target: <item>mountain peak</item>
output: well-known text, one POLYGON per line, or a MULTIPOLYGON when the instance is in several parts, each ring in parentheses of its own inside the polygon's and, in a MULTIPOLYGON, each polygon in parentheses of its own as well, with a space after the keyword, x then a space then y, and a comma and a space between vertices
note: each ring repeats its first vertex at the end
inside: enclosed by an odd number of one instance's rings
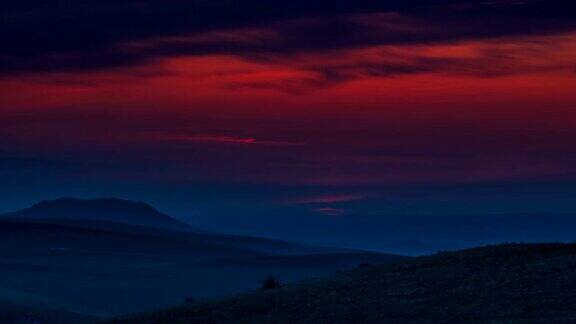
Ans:
POLYGON ((87 199, 69 198, 61 198, 53 200, 44 200, 39 202, 28 208, 12 213, 3 215, 7 217, 25 219, 47 219, 99 221, 104 221, 174 230, 178 230, 191 231, 192 227, 168 216, 160 212, 155 208, 148 204, 143 202, 108 197, 104 198, 87 199))

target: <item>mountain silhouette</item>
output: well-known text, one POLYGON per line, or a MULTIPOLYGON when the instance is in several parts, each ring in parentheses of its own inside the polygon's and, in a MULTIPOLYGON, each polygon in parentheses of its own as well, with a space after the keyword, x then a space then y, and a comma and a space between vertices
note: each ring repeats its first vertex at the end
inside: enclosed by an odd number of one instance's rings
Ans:
POLYGON ((199 230, 191 226, 160 212, 153 207, 143 202, 137 202, 113 198, 82 199, 68 198, 61 198, 56 200, 42 201, 28 208, 15 212, 2 215, 4 218, 8 218, 36 220, 50 220, 95 221, 100 221, 151 227, 162 229, 197 232, 199 230))

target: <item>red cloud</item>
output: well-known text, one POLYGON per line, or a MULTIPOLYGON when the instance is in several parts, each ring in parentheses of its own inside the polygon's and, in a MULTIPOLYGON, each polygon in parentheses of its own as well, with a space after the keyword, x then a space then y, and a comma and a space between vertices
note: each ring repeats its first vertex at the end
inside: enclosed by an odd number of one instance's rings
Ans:
POLYGON ((248 144, 252 144, 256 143, 256 139, 252 138, 247 138, 227 136, 202 135, 196 135, 188 136, 184 135, 182 136, 177 136, 171 137, 171 139, 178 140, 190 141, 211 142, 224 142, 229 143, 248 144))
POLYGON ((265 140, 259 140, 255 138, 251 137, 242 137, 219 135, 169 135, 165 136, 161 136, 161 139, 168 140, 180 141, 203 142, 229 143, 238 144, 248 144, 271 145, 278 145, 282 146, 287 145, 289 146, 294 145, 301 145, 301 143, 281 141, 265 140))

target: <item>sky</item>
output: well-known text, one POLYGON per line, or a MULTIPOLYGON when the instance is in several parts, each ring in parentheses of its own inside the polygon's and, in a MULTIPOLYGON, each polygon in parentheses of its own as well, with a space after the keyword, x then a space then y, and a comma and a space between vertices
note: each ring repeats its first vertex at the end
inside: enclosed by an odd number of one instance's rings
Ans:
MULTIPOLYGON (((0 213, 22 208, 44 198, 109 196, 146 201, 174 216, 208 230, 255 235, 333 245, 343 241, 354 247, 377 248, 374 242, 384 242, 378 230, 410 215, 430 215, 430 222, 436 222, 435 215, 457 215, 462 223, 479 214, 576 212, 576 5, 570 0, 354 0, 242 0, 107 0, 63 1, 13 0, 0 3, 0 118, 0 213)), ((394 240, 423 238, 398 234, 394 240)))

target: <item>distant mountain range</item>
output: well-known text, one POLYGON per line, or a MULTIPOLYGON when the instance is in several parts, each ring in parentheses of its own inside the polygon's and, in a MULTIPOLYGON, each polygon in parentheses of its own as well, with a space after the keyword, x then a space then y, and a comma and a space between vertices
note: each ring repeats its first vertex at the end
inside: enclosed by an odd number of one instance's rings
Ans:
POLYGON ((455 214, 431 213, 405 214, 357 214, 353 217, 316 217, 306 221, 307 226, 303 226, 297 233, 275 229, 273 221, 258 224, 268 235, 289 240, 296 237, 303 242, 320 242, 321 244, 414 256, 431 254, 439 251, 456 250, 491 244, 499 244, 509 242, 537 243, 542 242, 571 242, 575 240, 574 229, 576 225, 576 212, 533 212, 475 213, 471 209, 469 213, 455 214), (320 237, 317 233, 318 227, 330 234, 320 237))
MULTIPOLYGON (((7 300, 6 305, 19 305, 17 309, 36 310, 33 315, 51 318, 53 314, 70 314, 67 318, 86 316, 100 318, 172 305, 188 298, 202 299, 257 289, 264 278, 273 275, 287 282, 328 275, 336 271, 350 269, 364 263, 382 263, 406 259, 401 256, 331 248, 318 247, 255 237, 206 233, 169 217, 146 204, 110 198, 87 200, 67 198, 42 202, 21 211, 0 215, 0 277, 8 280, 0 280, 0 300, 7 300)), ((0 310, 0 317, 11 313, 8 307, 0 310)))
POLYGON ((215 301, 189 304, 147 313, 109 322, 116 324, 188 323, 259 323, 263 324, 314 323, 440 323, 576 323, 576 274, 573 270, 576 263, 576 244, 507 244, 439 254, 390 264, 363 267, 323 279, 310 281, 270 290, 250 293, 215 301))

